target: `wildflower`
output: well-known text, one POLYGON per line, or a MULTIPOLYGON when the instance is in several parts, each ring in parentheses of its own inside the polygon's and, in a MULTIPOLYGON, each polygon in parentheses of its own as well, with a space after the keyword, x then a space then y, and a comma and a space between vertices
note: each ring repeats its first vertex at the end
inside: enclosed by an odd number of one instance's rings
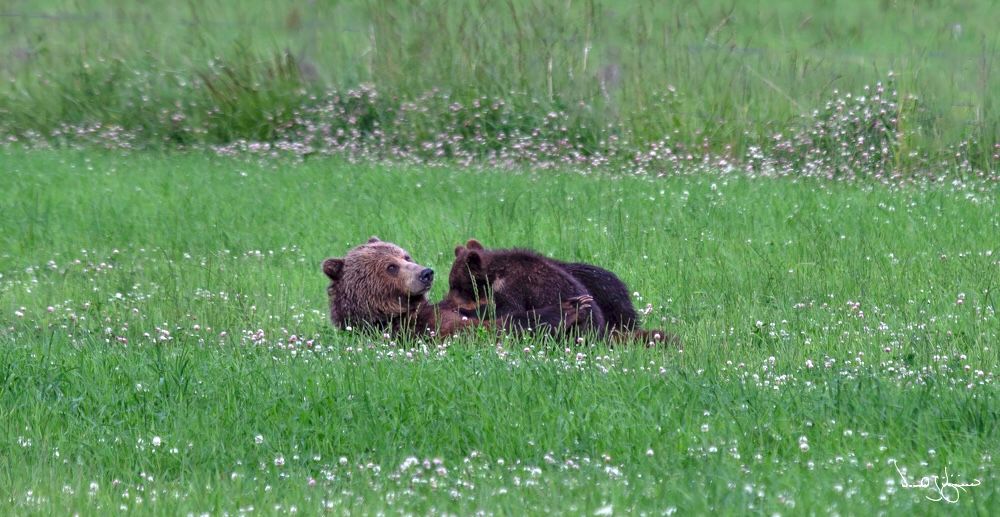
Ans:
POLYGON ((613 506, 609 504, 598 509, 592 514, 596 517, 609 516, 614 515, 613 506))

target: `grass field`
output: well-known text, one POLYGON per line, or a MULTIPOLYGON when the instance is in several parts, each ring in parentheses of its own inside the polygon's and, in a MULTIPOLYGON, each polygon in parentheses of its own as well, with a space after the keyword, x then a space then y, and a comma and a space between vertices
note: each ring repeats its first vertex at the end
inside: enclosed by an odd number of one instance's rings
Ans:
POLYGON ((2 154, 0 230, 0 514, 135 512, 145 514, 332 513, 668 514, 996 514, 1000 509, 996 455, 1000 448, 1000 394, 998 390, 1000 323, 996 314, 1000 221, 996 184, 931 184, 905 187, 705 174, 654 179, 561 173, 472 173, 449 168, 360 165, 329 159, 292 163, 230 159, 203 154, 6 150, 2 154), (616 271, 634 289, 647 326, 666 327, 682 336, 684 349, 621 349, 473 335, 443 343, 397 342, 336 331, 328 324, 321 259, 342 254, 372 234, 400 243, 420 262, 446 271, 455 245, 473 236, 492 246, 528 246, 557 257, 595 262, 616 271), (911 483, 931 474, 979 486, 934 490, 906 488, 897 466, 911 483))
POLYGON ((991 0, 614 2, 607 0, 456 2, 343 0, 231 1, 9 0, 0 5, 0 514, 156 514, 741 515, 1000 515, 1000 388, 1000 327, 995 294, 1000 276, 1000 82, 996 2, 991 0), (490 247, 528 247, 557 258, 595 263, 614 271, 629 285, 647 328, 664 328, 681 336, 683 348, 621 348, 474 332, 444 341, 411 341, 339 331, 329 325, 322 259, 341 255, 373 234, 401 245, 440 274, 430 297, 440 300, 455 246, 474 236, 490 247))

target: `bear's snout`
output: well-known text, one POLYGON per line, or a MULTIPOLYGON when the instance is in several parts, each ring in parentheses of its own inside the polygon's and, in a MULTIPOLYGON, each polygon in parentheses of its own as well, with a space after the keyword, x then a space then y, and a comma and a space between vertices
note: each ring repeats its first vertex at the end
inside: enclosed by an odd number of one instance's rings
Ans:
POLYGON ((418 277, 419 281, 426 285, 430 285, 433 282, 434 272, 431 268, 424 268, 420 273, 418 277))

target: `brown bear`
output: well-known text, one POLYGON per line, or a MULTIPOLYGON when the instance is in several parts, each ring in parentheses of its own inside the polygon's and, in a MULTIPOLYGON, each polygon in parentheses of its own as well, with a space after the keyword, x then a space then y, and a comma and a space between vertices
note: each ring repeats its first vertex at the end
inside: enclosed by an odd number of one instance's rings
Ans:
POLYGON ((464 247, 459 245, 455 250, 456 259, 449 275, 450 290, 444 302, 466 316, 475 315, 483 319, 493 319, 499 328, 520 332, 534 329, 545 330, 555 335, 590 333, 602 334, 606 327, 603 312, 593 303, 593 299, 585 285, 555 262, 530 250, 519 249, 501 250, 487 250, 474 238, 464 247))
POLYGON ((678 342, 676 337, 661 331, 643 331, 638 328, 637 315, 626 285, 612 272, 590 264, 561 262, 524 249, 486 250, 476 239, 470 239, 465 246, 455 248, 456 259, 449 276, 450 287, 446 302, 467 316, 475 313, 482 316, 492 310, 503 328, 524 328, 540 324, 562 331, 592 332, 599 337, 609 337, 615 341, 640 341, 648 345, 660 342, 678 342))
POLYGON ((395 335, 433 333, 447 335, 477 323, 444 306, 431 304, 425 296, 433 284, 434 270, 415 263, 405 250, 394 244, 372 237, 366 243, 352 249, 342 258, 327 258, 322 265, 323 271, 331 281, 327 289, 330 306, 330 318, 333 324, 343 329, 354 328, 375 330, 395 335))

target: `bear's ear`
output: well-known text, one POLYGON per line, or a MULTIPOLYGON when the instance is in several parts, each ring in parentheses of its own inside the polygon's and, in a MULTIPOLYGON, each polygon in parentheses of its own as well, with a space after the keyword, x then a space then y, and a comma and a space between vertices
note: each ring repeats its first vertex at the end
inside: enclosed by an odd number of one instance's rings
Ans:
POLYGON ((481 250, 485 249, 481 243, 477 240, 475 239, 469 239, 465 246, 469 248, 470 249, 481 250))
POLYGON ((381 240, 376 236, 372 236, 368 239, 367 243, 369 244, 377 242, 381 242, 381 240))
POLYGON ((466 258, 466 265, 468 269, 472 272, 479 272, 482 267, 482 256, 478 251, 474 250, 470 250, 466 258))
POLYGON ((466 249, 464 246, 459 245, 454 250, 456 258, 466 249))
POLYGON ((324 273, 332 280, 338 280, 344 267, 344 260, 337 258, 329 258, 324 261, 322 265, 324 273))

